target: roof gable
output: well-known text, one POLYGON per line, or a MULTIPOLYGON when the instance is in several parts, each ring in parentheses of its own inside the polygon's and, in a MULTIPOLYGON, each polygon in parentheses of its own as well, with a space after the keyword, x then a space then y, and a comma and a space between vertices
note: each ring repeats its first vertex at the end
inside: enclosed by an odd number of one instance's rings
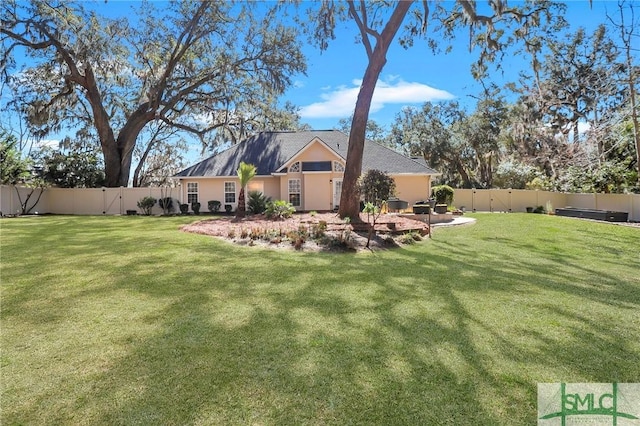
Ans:
POLYGON ((327 144, 318 137, 316 136, 285 162, 282 166, 278 168, 278 172, 284 172, 289 166, 297 161, 307 162, 310 161, 314 162, 323 161, 345 160, 345 158, 335 151, 327 144))
MULTIPOLYGON (((326 130, 324 131, 277 132, 261 132, 178 173, 175 177, 203 177, 236 176, 239 165, 241 161, 255 165, 257 169, 257 175, 269 175, 276 172, 284 166, 289 164, 296 158, 300 158, 318 143, 336 156, 332 158, 328 157, 320 160, 346 159, 348 144, 348 135, 336 130, 326 130)), ((416 160, 369 140, 365 140, 365 145, 363 157, 363 171, 377 169, 390 174, 425 174, 434 175, 438 173, 426 165, 423 160, 416 160)))

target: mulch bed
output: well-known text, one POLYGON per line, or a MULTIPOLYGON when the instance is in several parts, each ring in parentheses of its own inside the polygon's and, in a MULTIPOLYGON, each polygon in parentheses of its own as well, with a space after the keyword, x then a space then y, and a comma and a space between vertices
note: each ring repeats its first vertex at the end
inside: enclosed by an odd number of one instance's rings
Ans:
MULTIPOLYGON (((244 218, 228 217, 221 217, 203 220, 182 227, 182 231, 218 237, 236 243, 244 245, 260 245, 275 248, 291 248, 291 242, 272 243, 259 239, 250 239, 250 234, 262 234, 266 232, 276 233, 282 235, 302 229, 309 230, 323 222, 326 223, 326 234, 335 237, 346 230, 351 231, 350 248, 357 250, 365 249, 367 234, 369 227, 366 214, 361 214, 361 222, 346 223, 334 213, 296 213, 291 218, 283 220, 272 220, 263 215, 249 215, 244 218)), ((383 214, 377 219, 375 228, 377 236, 371 241, 370 249, 386 249, 399 245, 394 241, 406 233, 416 233, 422 236, 428 235, 430 229, 426 223, 392 214, 383 214)), ((322 250, 327 248, 320 247, 315 241, 306 240, 303 250, 322 250)))

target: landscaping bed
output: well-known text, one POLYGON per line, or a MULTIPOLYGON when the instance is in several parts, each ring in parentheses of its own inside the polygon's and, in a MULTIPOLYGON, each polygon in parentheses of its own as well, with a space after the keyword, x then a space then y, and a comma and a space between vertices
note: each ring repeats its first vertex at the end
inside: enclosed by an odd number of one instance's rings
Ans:
MULTIPOLYGON (((181 227, 182 231, 213 236, 239 244, 268 246, 274 248, 303 248, 308 250, 341 249, 347 248, 360 251, 366 247, 368 226, 366 214, 361 214, 360 222, 344 221, 334 213, 296 213, 290 218, 282 220, 269 219, 264 215, 250 215, 244 218, 222 217, 207 219, 181 227), (295 238, 301 235, 306 236, 302 247, 295 247, 295 238), (326 228, 322 232, 320 224, 325 224, 326 228), (349 241, 343 241, 347 236, 349 241)), ((375 222, 376 238, 372 239, 369 247, 378 249, 394 247, 406 239, 405 235, 410 234, 416 237, 428 235, 429 227, 423 222, 398 215, 384 214, 375 222)))

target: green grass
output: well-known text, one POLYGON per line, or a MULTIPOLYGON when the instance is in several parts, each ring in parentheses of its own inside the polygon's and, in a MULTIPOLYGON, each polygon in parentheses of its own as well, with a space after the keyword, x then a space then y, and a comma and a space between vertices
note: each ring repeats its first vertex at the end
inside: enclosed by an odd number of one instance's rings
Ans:
POLYGON ((433 240, 384 252, 347 254, 283 252, 235 246, 212 238, 178 232, 179 225, 194 218, 110 217, 42 217, 1 220, 1 310, 2 425, 17 424, 152 424, 457 424, 535 424, 538 382, 640 382, 640 229, 541 215, 511 214, 478 214, 476 225, 436 230, 433 240))

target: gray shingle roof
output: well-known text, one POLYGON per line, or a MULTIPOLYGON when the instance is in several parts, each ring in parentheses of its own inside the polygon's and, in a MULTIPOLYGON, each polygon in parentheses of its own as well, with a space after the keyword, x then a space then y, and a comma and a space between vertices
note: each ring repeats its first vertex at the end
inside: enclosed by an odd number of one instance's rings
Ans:
MULTIPOLYGON (((239 165, 241 161, 255 165, 257 169, 257 175, 268 175, 275 172, 299 152, 316 137, 322 141, 340 157, 346 160, 348 141, 348 135, 336 130, 322 130, 320 131, 283 132, 262 132, 253 136, 178 173, 175 177, 199 177, 236 176, 239 165)), ((408 157, 372 141, 366 140, 363 156, 363 171, 377 169, 390 174, 427 174, 434 175, 439 173, 428 166, 422 158, 418 159, 408 157)))

